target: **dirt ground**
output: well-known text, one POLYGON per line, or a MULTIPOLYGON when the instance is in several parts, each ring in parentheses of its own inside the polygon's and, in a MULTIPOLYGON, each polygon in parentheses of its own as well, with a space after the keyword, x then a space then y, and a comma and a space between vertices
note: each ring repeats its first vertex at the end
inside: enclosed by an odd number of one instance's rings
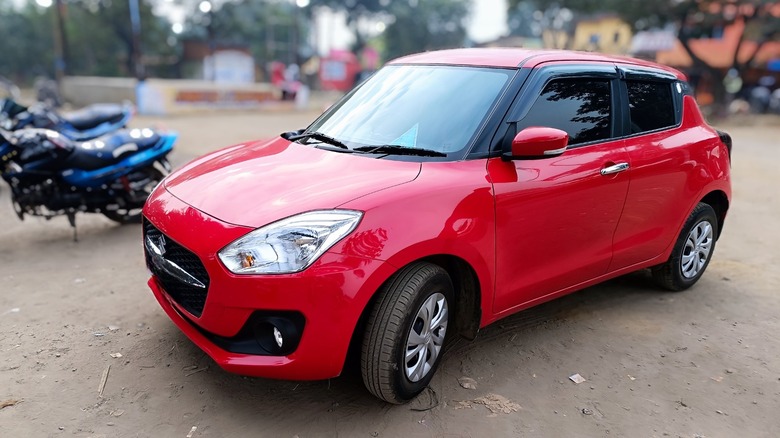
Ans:
MULTIPOLYGON (((170 322, 147 289, 139 226, 118 226, 101 217, 85 215, 78 217, 80 241, 74 244, 66 219, 18 221, 11 211, 7 186, 0 188, 0 437, 311 437, 315 436, 410 437, 583 436, 780 437, 780 241, 778 188, 780 184, 780 122, 774 120, 754 126, 738 123, 723 126, 734 136, 734 202, 708 272, 691 291, 667 294, 651 286, 647 273, 636 273, 588 289, 509 318, 483 330, 475 342, 458 341, 447 354, 429 390, 407 406, 392 406, 373 399, 354 371, 326 382, 290 382, 247 378, 223 372, 170 322), (460 377, 474 378, 476 389, 461 388, 460 377), (568 378, 577 372, 587 380, 577 385, 568 378)), ((164 119, 161 123, 182 133, 172 159, 176 165, 217 147, 305 126, 317 113, 226 113, 164 119)), ((135 126, 158 123, 138 118, 135 126)))

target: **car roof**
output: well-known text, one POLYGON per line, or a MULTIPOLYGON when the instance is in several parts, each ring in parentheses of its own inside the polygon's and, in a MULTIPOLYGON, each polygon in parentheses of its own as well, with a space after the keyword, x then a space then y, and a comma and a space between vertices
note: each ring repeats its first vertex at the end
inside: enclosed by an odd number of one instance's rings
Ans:
POLYGON ((504 68, 536 68, 547 62, 569 62, 576 63, 599 62, 607 62, 630 66, 643 67, 662 70, 673 74, 680 79, 685 80, 685 75, 679 71, 670 67, 651 62, 628 57, 608 55, 592 52, 583 52, 560 50, 540 50, 516 48, 476 48, 472 49, 457 49, 426 52, 407 56, 393 60, 388 64, 414 64, 457 65, 504 68))

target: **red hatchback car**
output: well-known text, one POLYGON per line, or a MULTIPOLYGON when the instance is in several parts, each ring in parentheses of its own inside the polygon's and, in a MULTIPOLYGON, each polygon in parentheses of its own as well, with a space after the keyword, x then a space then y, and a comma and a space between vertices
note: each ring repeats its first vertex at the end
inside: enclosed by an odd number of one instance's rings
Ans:
POLYGON ((247 375, 298 380, 324 379, 340 375, 351 345, 360 351, 362 374, 370 393, 396 404, 411 399, 428 385, 440 361, 443 344, 455 336, 474 338, 480 328, 515 312, 632 271, 650 268, 657 283, 670 290, 684 290, 698 281, 710 261, 730 203, 730 137, 706 125, 681 72, 639 60, 582 53, 512 49, 477 49, 421 53, 391 62, 303 130, 285 133, 276 139, 233 146, 195 160, 167 177, 151 196, 144 209, 144 243, 152 293, 175 324, 225 370, 247 375))

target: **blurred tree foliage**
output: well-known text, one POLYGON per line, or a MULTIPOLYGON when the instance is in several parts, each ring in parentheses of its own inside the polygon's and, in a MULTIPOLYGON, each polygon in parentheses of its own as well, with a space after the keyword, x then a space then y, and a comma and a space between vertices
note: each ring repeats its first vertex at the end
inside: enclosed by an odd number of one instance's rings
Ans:
MULTIPOLYGON (((700 38, 713 38, 721 34, 725 26, 740 21, 745 23, 744 31, 740 36, 737 45, 730 55, 731 63, 730 68, 742 73, 753 64, 756 54, 765 43, 780 39, 780 2, 776 0, 648 0, 636 1, 614 0, 532 0, 532 5, 543 10, 553 7, 564 7, 578 13, 615 12, 637 30, 670 27, 674 28, 682 45, 693 61, 692 70, 702 75, 712 77, 713 96, 718 103, 725 101, 725 92, 723 86, 726 70, 709 65, 696 53, 690 48, 690 40, 700 38), (746 56, 738 57, 744 41, 756 41, 755 48, 746 56)), ((521 0, 509 0, 508 5, 510 14, 529 1, 521 0)))
POLYGON ((311 0, 311 6, 326 6, 334 10, 344 11, 347 15, 347 22, 355 37, 354 51, 357 52, 363 48, 368 37, 359 24, 361 20, 381 19, 390 23, 381 36, 385 60, 408 54, 428 50, 457 47, 464 43, 466 36, 464 21, 470 12, 471 0, 311 0))
MULTIPOLYGON (((129 76, 134 72, 131 57, 133 43, 128 2, 124 0, 67 0, 64 19, 67 38, 67 73, 73 75, 129 76)), ((27 80, 39 75, 53 76, 54 47, 53 35, 55 7, 43 8, 37 6, 31 1, 18 10, 13 7, 13 0, 0 0, 0 39, 3 49, 3 61, 0 65, 0 74, 19 80, 27 80)), ((156 76, 173 76, 176 49, 168 21, 154 16, 149 1, 140 0, 141 29, 141 44, 148 72, 156 76)))
POLYGON ((387 28, 384 34, 386 49, 385 58, 389 59, 417 52, 462 46, 466 38, 466 32, 463 22, 470 12, 470 2, 463 0, 418 0, 416 7, 412 7, 406 2, 400 2, 392 4, 390 10, 395 19, 387 28))
MULTIPOLYGON (((205 13, 198 10, 198 1, 184 2, 191 7, 183 36, 202 39, 214 44, 247 44, 257 60, 279 60, 290 62, 307 59, 314 52, 306 43, 311 15, 324 6, 348 13, 348 23, 356 37, 355 51, 361 49, 367 40, 366 23, 386 23, 386 30, 377 37, 385 59, 420 51, 460 46, 466 38, 464 22, 470 10, 471 0, 311 0, 309 7, 298 8, 293 1, 270 0, 230 0, 217 3, 218 7, 205 13)), ((132 63, 133 41, 127 0, 65 0, 66 74, 77 75, 132 76, 134 69, 132 63)), ((30 0, 19 7, 17 0, 0 0, 0 39, 3 50, 3 61, 0 65, 0 74, 20 80, 28 80, 37 75, 53 76, 55 7, 41 8, 30 0)), ((178 75, 178 36, 174 35, 167 20, 152 14, 152 6, 158 0, 140 0, 141 27, 141 47, 148 74, 154 76, 174 76, 178 75)))
POLYGON ((199 11, 195 2, 186 24, 185 38, 193 38, 221 45, 233 45, 248 46, 256 60, 281 60, 288 63, 295 62, 295 49, 298 53, 298 60, 308 58, 312 53, 311 48, 302 43, 307 40, 308 28, 304 24, 309 17, 310 8, 297 8, 294 3, 269 0, 242 1, 226 2, 218 8, 207 13, 199 11), (294 34, 298 28, 298 36, 294 34))
POLYGON ((310 31, 308 24, 319 7, 325 7, 347 13, 347 22, 355 38, 354 51, 359 52, 370 38, 366 31, 366 22, 379 20, 390 23, 382 34, 374 38, 386 59, 420 51, 461 46, 466 36, 463 21, 469 12, 470 0, 312 0, 307 8, 298 8, 292 1, 264 0, 222 2, 217 9, 204 13, 198 10, 196 2, 192 3, 184 37, 208 40, 215 44, 235 44, 248 46, 256 59, 265 61, 278 60, 289 63, 293 61, 293 45, 297 46, 298 60, 302 61, 314 54, 313 49, 304 44, 310 31))
MULTIPOLYGON (((70 53, 69 74, 94 74, 102 76, 132 76, 134 71, 131 57, 133 42, 130 20, 130 9, 126 0, 68 0, 66 24, 70 53)), ((169 22, 165 19, 153 15, 151 4, 147 1, 139 0, 141 23, 140 44, 148 73, 157 76, 169 76, 173 74, 171 66, 175 61, 176 48, 169 22)))
MULTIPOLYGON (((687 43, 694 38, 711 38, 725 26, 741 20, 746 23, 745 31, 739 41, 752 40, 761 45, 780 36, 780 3, 776 0, 644 0, 640 1, 608 0, 508 0, 510 14, 530 4, 541 10, 557 7, 567 8, 577 13, 585 14, 601 12, 615 12, 636 30, 642 30, 672 26, 677 30, 677 36, 688 51, 695 64, 706 66, 700 58, 691 52, 687 43)), ((736 57, 739 46, 734 54, 733 67, 739 70, 752 61, 752 57, 745 62, 740 62, 736 57)))
POLYGON ((32 5, 26 5, 22 11, 16 11, 12 0, 0 0, 0 50, 2 58, 0 65, 0 74, 14 80, 18 80, 36 75, 46 74, 53 75, 52 22, 53 17, 42 10, 32 5))
POLYGON ((555 2, 539 1, 522 1, 508 11, 508 24, 510 35, 517 36, 542 39, 549 47, 566 49, 573 41, 577 18, 589 12, 589 7, 583 6, 583 10, 572 10, 555 2))
POLYGON ((387 8, 393 3, 407 2, 407 0, 310 0, 311 7, 325 6, 337 11, 344 11, 347 16, 347 24, 352 31, 355 38, 355 43, 353 49, 356 52, 360 51, 365 45, 367 37, 361 29, 359 23, 361 20, 375 18, 387 11, 387 8))

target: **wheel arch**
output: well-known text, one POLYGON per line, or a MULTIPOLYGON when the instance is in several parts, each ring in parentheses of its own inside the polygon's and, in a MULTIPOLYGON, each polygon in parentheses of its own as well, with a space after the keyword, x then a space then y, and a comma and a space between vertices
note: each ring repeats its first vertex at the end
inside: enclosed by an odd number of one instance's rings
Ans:
POLYGON ((455 296, 455 324, 458 335, 471 340, 475 338, 480 327, 482 314, 482 290, 476 270, 463 258, 450 254, 436 254, 414 259, 396 269, 383 281, 367 302, 362 310, 354 329, 350 341, 347 358, 345 365, 356 362, 354 358, 359 358, 360 350, 367 320, 379 294, 377 293, 395 274, 411 264, 422 262, 432 263, 444 269, 452 279, 455 296))
POLYGON ((467 261, 457 256, 446 254, 440 254, 423 258, 417 261, 429 262, 445 269, 452 280, 455 297, 455 324, 458 334, 468 339, 475 339, 480 326, 482 311, 481 304, 482 292, 476 272, 467 261))
POLYGON ((728 197, 724 191, 718 189, 708 192, 700 201, 701 203, 705 203, 711 206, 715 211, 718 222, 718 233, 715 238, 718 239, 722 231, 729 206, 729 201, 728 197))

